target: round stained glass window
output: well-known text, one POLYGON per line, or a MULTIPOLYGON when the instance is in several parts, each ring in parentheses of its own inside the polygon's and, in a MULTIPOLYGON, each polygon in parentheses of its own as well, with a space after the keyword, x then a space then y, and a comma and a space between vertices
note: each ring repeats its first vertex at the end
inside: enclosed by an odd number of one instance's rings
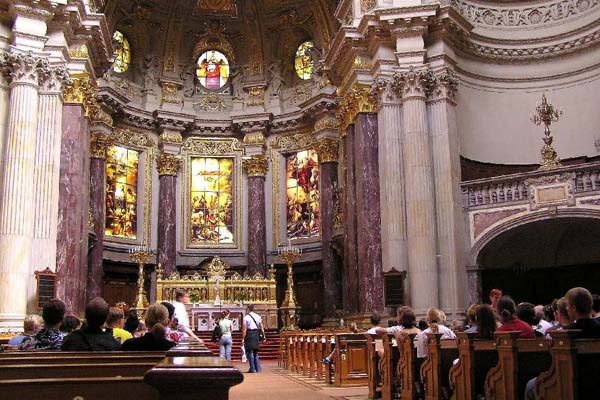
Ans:
POLYGON ((208 50, 200 55, 197 61, 198 68, 196 72, 200 84, 205 88, 211 90, 217 90, 223 87, 226 83, 230 74, 230 69, 227 57, 221 52, 214 50, 208 50))
POLYGON ((295 61, 295 70, 300 79, 305 80, 311 79, 313 71, 314 64, 311 56, 310 55, 310 51, 314 46, 313 41, 308 41, 301 44, 298 48, 296 52, 295 61))

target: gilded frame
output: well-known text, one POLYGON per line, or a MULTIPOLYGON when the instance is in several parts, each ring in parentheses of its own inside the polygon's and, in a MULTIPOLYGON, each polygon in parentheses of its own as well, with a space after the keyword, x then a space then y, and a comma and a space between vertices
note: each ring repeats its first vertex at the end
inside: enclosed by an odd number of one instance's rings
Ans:
MULTIPOLYGON (((145 244, 150 245, 151 241, 152 200, 152 169, 154 164, 155 152, 155 143, 146 133, 142 132, 133 131, 128 128, 116 128, 112 135, 113 145, 124 147, 138 151, 140 159, 143 161, 143 170, 138 168, 138 210, 142 204, 141 225, 140 222, 140 215, 138 212, 138 230, 136 239, 121 238, 108 235, 104 235, 104 241, 110 243, 130 245, 135 244, 145 244), (141 180, 141 172, 144 172, 141 180)), ((106 218, 106 201, 103 202, 105 224, 106 218)), ((106 180, 106 170, 104 177, 106 180)))
MULTIPOLYGON (((273 248, 287 245, 287 236, 284 229, 285 224, 282 220, 285 213, 285 206, 282 197, 286 195, 285 180, 284 176, 285 172, 284 164, 286 156, 291 153, 305 150, 314 149, 316 145, 316 141, 309 130, 304 129, 277 136, 270 144, 270 153, 272 172, 272 187, 273 239, 273 248)), ((294 239, 294 243, 301 245, 321 242, 321 235, 319 230, 319 235, 309 238, 294 239)))
POLYGON ((241 163, 243 151, 238 140, 234 138, 220 138, 190 137, 185 142, 181 151, 183 162, 183 183, 181 189, 181 220, 181 250, 212 249, 228 249, 243 250, 243 240, 241 227, 243 222, 242 215, 243 186, 242 167, 241 163), (191 159, 197 157, 222 158, 230 158, 234 160, 233 178, 234 212, 234 242, 230 244, 199 244, 191 242, 190 231, 191 212, 190 201, 191 175, 191 159))

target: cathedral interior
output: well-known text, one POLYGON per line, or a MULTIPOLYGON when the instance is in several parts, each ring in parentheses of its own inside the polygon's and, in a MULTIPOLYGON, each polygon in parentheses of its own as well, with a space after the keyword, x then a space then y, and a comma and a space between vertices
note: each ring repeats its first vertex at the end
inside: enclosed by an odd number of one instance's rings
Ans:
POLYGON ((276 308, 297 306, 297 323, 305 328, 335 324, 340 317, 363 323, 374 310, 391 316, 399 305, 408 304, 421 316, 432 305, 455 317, 497 287, 521 301, 548 302, 573 286, 600 287, 600 131, 600 6, 597 0, 537 0, 528 2, 485 0, 0 0, 0 332, 21 329, 24 316, 37 311, 45 282, 75 316, 81 314, 88 300, 101 295, 110 303, 135 304, 140 278, 150 303, 166 297, 175 286, 189 285, 199 303, 212 302, 216 294, 231 303, 253 302, 275 312, 270 328, 284 324, 276 308), (141 261, 131 254, 142 250, 149 256, 141 261), (293 281, 295 300, 287 291, 293 281), (224 280, 209 281, 214 272, 224 280))

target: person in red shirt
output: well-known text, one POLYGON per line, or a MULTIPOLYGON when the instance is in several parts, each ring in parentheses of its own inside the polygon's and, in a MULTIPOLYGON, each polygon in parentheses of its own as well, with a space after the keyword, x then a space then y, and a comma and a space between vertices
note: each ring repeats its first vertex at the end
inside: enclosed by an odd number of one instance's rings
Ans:
POLYGON ((519 338, 530 339, 536 338, 533 328, 527 323, 519 319, 516 314, 516 306, 514 301, 508 296, 502 296, 498 299, 497 306, 497 310, 502 325, 496 331, 516 331, 520 332, 519 338))

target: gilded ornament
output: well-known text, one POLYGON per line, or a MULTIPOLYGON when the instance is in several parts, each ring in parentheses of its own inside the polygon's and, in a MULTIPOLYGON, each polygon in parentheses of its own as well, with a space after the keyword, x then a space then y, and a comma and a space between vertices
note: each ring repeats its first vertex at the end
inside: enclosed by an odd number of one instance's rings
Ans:
POLYGON ((261 132, 253 132, 255 133, 250 133, 245 135, 243 139, 243 144, 246 145, 264 145, 266 144, 266 140, 263 133, 261 132))
POLYGON ((71 75, 70 80, 63 88, 64 104, 82 104, 86 112, 86 116, 90 117, 95 116, 99 108, 96 98, 97 85, 91 80, 86 72, 81 74, 75 74, 71 75))
POLYGON ((339 140, 332 138, 323 138, 317 142, 316 146, 316 150, 318 153, 320 163, 331 163, 338 162, 339 148, 339 140))
POLYGON ((159 176, 166 176, 164 175, 172 176, 176 176, 181 166, 182 161, 180 156, 173 154, 162 152, 157 155, 156 159, 157 163, 157 169, 159 173, 159 176))
POLYGON ((94 122, 100 122, 110 126, 114 125, 113 124, 113 120, 110 114, 107 113, 102 107, 98 107, 93 115, 91 115, 91 121, 94 122))
POLYGON ((245 104, 248 106, 263 106, 265 102, 264 101, 264 87, 260 86, 256 86, 248 89, 249 96, 248 97, 245 104))
POLYGON ((86 59, 89 57, 89 53, 88 48, 85 44, 82 44, 82 45, 74 47, 73 48, 69 50, 69 56, 74 59, 86 59))
POLYGON ((189 137, 184 143, 183 150, 199 155, 206 155, 210 156, 215 155, 221 155, 230 154, 233 152, 241 151, 238 139, 208 138, 189 137))
POLYGON ((346 93, 341 102, 336 115, 340 124, 340 133, 342 137, 345 136, 347 127, 353 123, 358 113, 372 113, 377 111, 378 105, 378 97, 371 87, 364 85, 358 84, 346 93))
POLYGON ((256 156, 250 158, 244 159, 242 162, 243 168, 246 170, 248 177, 265 177, 266 173, 268 169, 268 160, 263 156, 256 156))
POLYGON ((340 122, 334 115, 328 114, 327 115, 320 119, 316 122, 314 128, 315 132, 319 132, 320 131, 329 129, 334 130, 338 130, 340 125, 340 122))
POLYGON ((101 159, 105 160, 107 155, 107 151, 109 147, 113 145, 113 142, 111 138, 104 134, 98 133, 92 133, 90 139, 91 151, 90 156, 93 158, 101 159))
POLYGON ((307 131, 302 131, 304 132, 299 132, 278 136, 274 144, 271 146, 276 149, 280 149, 285 152, 311 148, 315 145, 314 137, 307 131))
POLYGON ((115 142, 119 144, 127 145, 137 147, 150 147, 154 146, 154 143, 145 133, 133 131, 128 128, 127 129, 117 128, 113 133, 113 137, 115 142))
POLYGON ((174 131, 170 131, 164 130, 159 137, 159 144, 174 144, 178 145, 183 143, 183 139, 181 133, 174 131))
POLYGON ((224 102, 218 94, 214 93, 207 93, 202 100, 193 104, 203 111, 212 111, 217 112, 225 110, 227 107, 226 103, 224 102))
POLYGON ((562 114, 562 111, 556 108, 550 103, 547 100, 545 94, 543 94, 541 104, 537 105, 535 112, 531 117, 531 121, 536 125, 544 124, 544 135, 543 139, 544 145, 541 150, 542 160, 539 170, 546 170, 558 168, 562 166, 560 159, 552 146, 553 138, 550 131, 550 127, 552 123, 557 122, 562 114))
POLYGON ((364 57, 360 56, 356 56, 354 60, 353 65, 355 69, 362 69, 369 70, 373 67, 370 61, 364 57))
POLYGON ((162 102, 167 103, 180 104, 184 101, 178 95, 180 85, 175 83, 169 82, 162 82, 161 87, 162 102))

